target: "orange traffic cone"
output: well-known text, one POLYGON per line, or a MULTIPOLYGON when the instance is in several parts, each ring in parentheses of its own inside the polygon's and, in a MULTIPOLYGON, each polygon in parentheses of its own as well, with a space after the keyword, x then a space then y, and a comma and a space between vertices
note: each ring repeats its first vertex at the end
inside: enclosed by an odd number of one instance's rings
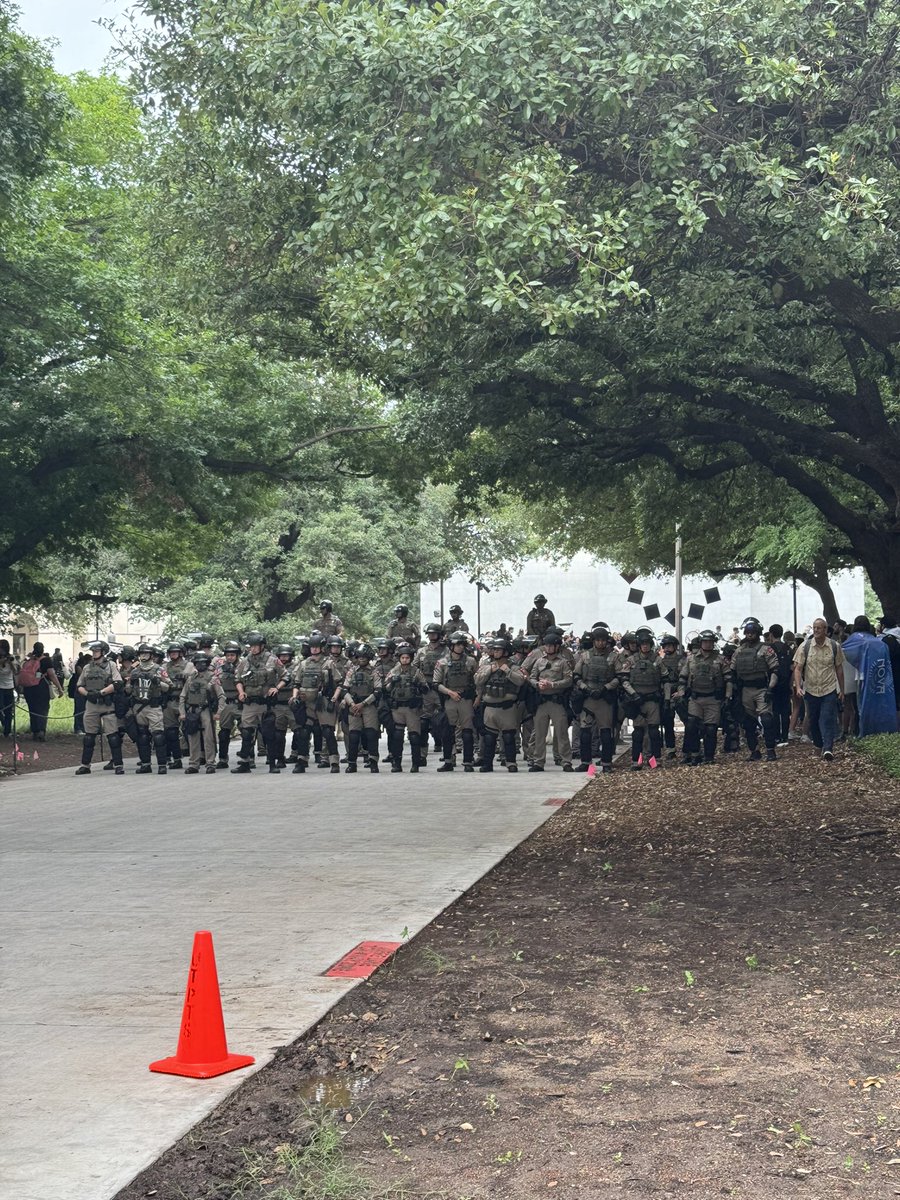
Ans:
POLYGON ((198 930, 195 935, 176 1056, 150 1063, 149 1069, 155 1072, 175 1074, 195 1078, 211 1078, 254 1063, 253 1056, 228 1054, 211 932, 198 930))

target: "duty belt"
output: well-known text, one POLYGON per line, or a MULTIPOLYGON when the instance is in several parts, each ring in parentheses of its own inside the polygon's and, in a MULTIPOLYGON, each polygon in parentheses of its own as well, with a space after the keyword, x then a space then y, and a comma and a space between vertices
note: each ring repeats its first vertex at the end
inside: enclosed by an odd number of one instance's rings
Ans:
POLYGON ((263 704, 267 703, 267 697, 264 695, 245 695, 244 703, 257 704, 263 704))
POLYGON ((495 702, 485 698, 483 702, 486 707, 497 707, 503 709, 508 709, 514 706, 518 702, 515 700, 508 700, 495 702))

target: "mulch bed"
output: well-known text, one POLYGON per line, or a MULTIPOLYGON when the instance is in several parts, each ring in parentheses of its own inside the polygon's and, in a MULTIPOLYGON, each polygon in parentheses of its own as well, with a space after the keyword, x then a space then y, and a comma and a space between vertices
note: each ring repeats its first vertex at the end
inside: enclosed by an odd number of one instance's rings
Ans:
MULTIPOLYGON (((72 734, 48 736, 45 742, 34 741, 30 733, 24 733, 15 740, 0 737, 0 780, 13 777, 13 758, 18 747, 17 769, 18 775, 28 775, 43 771, 66 767, 76 768, 81 762, 82 738, 72 734)), ((95 755, 95 769, 102 767, 98 751, 95 755)))
MULTIPOLYGON (((900 1049, 897 1038, 900 961, 897 920, 900 891, 900 784, 852 753, 841 751, 829 767, 807 746, 792 746, 772 765, 725 759, 717 766, 598 778, 365 983, 128 1187, 117 1200, 152 1196, 220 1200, 232 1196, 248 1150, 263 1154, 305 1135, 308 1099, 324 1099, 347 1129, 343 1150, 378 1190, 401 1184, 406 1197, 740 1197, 750 1200, 900 1195, 900 1049)), ((270 1196, 280 1181, 273 1174, 242 1196, 270 1196)))

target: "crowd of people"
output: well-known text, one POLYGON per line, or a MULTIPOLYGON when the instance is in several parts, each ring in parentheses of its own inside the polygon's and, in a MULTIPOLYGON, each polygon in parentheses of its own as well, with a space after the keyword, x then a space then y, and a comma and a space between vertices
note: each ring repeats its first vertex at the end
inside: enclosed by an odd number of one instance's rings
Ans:
MULTIPOLYGON (((421 631, 400 604, 383 636, 370 641, 345 640, 343 623, 327 599, 309 633, 270 647, 260 631, 218 646, 213 635, 201 631, 160 648, 146 643, 113 654, 102 639, 91 644, 69 679, 83 733, 81 775, 90 773, 98 738, 105 734, 111 758, 104 768, 123 774, 126 739, 136 746, 140 774, 173 770, 248 773, 264 760, 271 774, 290 767, 299 775, 314 766, 335 772, 380 771, 380 761, 401 773, 407 745, 409 770, 417 774, 436 752, 440 771, 493 771, 496 763, 515 773, 521 760, 532 773, 545 770, 549 752, 563 771, 612 770, 616 747, 625 739, 633 771, 680 761, 696 767, 745 747, 751 760, 777 760, 777 750, 796 739, 812 741, 827 762, 841 737, 897 731, 896 672, 900 671, 900 630, 890 616, 882 615, 877 632, 863 615, 850 627, 818 618, 803 636, 748 617, 728 642, 719 629, 702 629, 683 647, 673 633, 657 638, 648 626, 618 634, 601 620, 577 637, 561 628, 540 594, 517 636, 504 627, 479 640, 468 630, 460 605, 451 606, 449 621, 427 623, 421 631), (387 756, 380 760, 381 735, 387 738, 387 756)), ((4 734, 9 736, 12 700, 18 688, 32 713, 32 737, 43 738, 50 693, 62 691, 62 680, 39 642, 21 666, 0 641, 0 706, 4 734)))

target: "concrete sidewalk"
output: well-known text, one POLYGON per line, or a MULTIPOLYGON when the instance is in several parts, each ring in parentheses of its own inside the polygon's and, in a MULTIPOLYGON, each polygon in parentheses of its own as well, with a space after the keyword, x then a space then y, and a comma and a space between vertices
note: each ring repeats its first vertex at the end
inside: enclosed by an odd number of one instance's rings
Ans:
POLYGON ((95 770, 88 778, 60 770, 0 784, 0 898, 4 927, 0 1006, 0 1195, 17 1200, 107 1200, 240 1084, 248 1069, 203 1082, 149 1072, 149 1062, 175 1053, 193 936, 199 928, 213 932, 229 1050, 256 1056, 256 1069, 317 1021, 355 983, 320 975, 362 939, 399 941, 404 928, 412 936, 556 810, 544 804, 549 797, 570 797, 586 780, 550 767, 545 774, 436 774, 436 761, 419 774, 335 776, 315 769, 305 775, 134 776, 132 763, 125 779, 95 770))

